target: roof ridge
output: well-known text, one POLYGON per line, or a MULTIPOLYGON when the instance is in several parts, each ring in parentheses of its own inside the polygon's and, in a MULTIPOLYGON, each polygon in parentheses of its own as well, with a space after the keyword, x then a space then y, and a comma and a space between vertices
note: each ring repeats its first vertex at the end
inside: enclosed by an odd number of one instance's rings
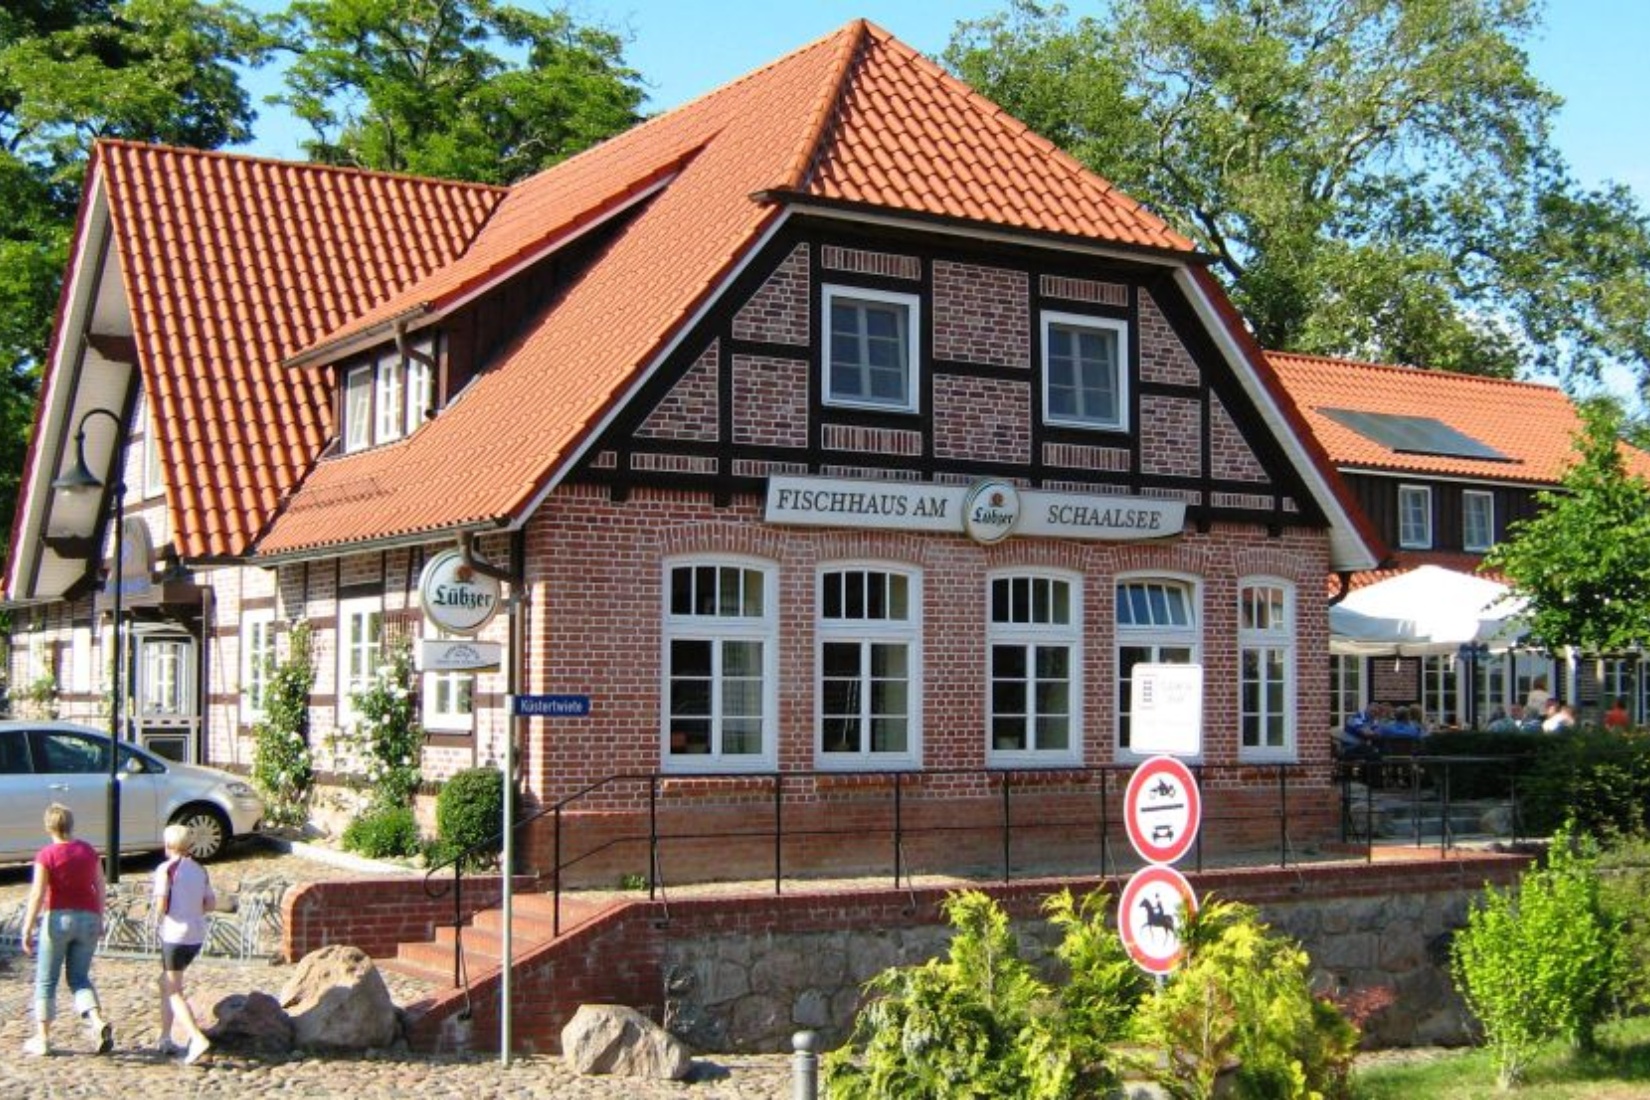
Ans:
POLYGON ((335 175, 358 176, 406 182, 427 186, 451 187, 505 194, 511 190, 512 186, 416 175, 412 173, 283 159, 261 154, 244 153, 228 150, 206 149, 122 138, 100 137, 94 143, 94 147, 116 147, 139 151, 153 151, 267 166, 273 168, 302 170, 335 175))
POLYGON ((1299 361, 1314 361, 1320 363, 1397 373, 1422 374, 1433 377, 1442 377, 1477 384, 1509 386, 1555 393, 1569 401, 1569 396, 1561 387, 1544 382, 1500 377, 1417 365, 1377 362, 1346 357, 1311 353, 1280 351, 1268 349, 1264 352, 1268 359, 1285 359, 1299 361))
POLYGON ((804 129, 804 135, 780 186, 792 190, 800 190, 814 170, 835 121, 839 117, 841 101, 851 79, 855 66, 862 54, 862 46, 868 36, 870 24, 860 17, 833 33, 841 39, 837 47, 839 55, 834 63, 831 79, 827 82, 828 92, 822 94, 814 114, 804 129))

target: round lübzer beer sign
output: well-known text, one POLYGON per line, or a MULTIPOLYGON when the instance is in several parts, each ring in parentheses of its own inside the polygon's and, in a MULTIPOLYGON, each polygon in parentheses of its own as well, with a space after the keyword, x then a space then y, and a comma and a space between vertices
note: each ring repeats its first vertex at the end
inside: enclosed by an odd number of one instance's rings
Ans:
POLYGON ((450 633, 471 635, 481 630, 496 614, 500 605, 500 586, 498 580, 475 570, 458 550, 446 550, 427 561, 420 577, 419 590, 424 616, 435 626, 450 633))

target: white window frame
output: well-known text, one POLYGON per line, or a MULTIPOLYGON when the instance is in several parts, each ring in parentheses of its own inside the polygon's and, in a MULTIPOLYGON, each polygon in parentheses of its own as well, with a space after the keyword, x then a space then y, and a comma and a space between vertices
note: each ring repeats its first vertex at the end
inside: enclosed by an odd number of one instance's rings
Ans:
POLYGON ((894 770, 920 767, 922 756, 922 573, 908 566, 882 561, 851 560, 822 563, 815 576, 815 724, 814 748, 816 764, 822 770, 894 770), (874 751, 866 743, 871 717, 872 693, 858 691, 861 741, 856 751, 825 750, 825 653, 828 645, 859 644, 861 689, 868 674, 869 652, 875 646, 904 646, 906 655, 905 748, 899 751, 874 751), (906 590, 905 618, 826 618, 828 577, 846 573, 878 574, 904 578, 906 590))
POLYGON ((995 766, 1072 766, 1082 762, 1084 681, 1082 581, 1080 575, 1041 569, 1008 569, 988 574, 986 588, 986 728, 987 764, 995 766), (1040 707, 1036 649, 1057 647, 1066 650, 1066 745, 1061 748, 1043 748, 1037 742, 1040 707), (997 687, 1007 679, 997 676, 996 658, 998 647, 1016 647, 1026 651, 1024 674, 1024 713, 1013 716, 1025 720, 1025 748, 997 747, 997 687), (999 582, 1012 586, 1025 581, 1031 589, 1029 615, 1010 614, 1007 620, 999 619, 996 595, 999 582), (1057 605, 1053 599, 1057 586, 1065 587, 1065 622, 1057 621, 1057 605), (1037 590, 1047 585, 1050 599, 1045 612, 1037 590))
POLYGON ((370 365, 359 365, 349 369, 345 375, 344 426, 344 448, 347 454, 369 448, 373 442, 374 384, 374 367, 370 365))
MULTIPOLYGON (((474 699, 477 675, 473 672, 448 671, 436 672, 422 673, 421 725, 430 732, 454 733, 471 733, 474 727, 474 699), (463 699, 462 705, 452 705, 463 699)), ((437 639, 450 639, 458 636, 426 625, 430 633, 426 636, 437 639)))
POLYGON ((1045 423, 1085 429, 1111 431, 1127 431, 1129 426, 1129 326, 1125 320, 1055 311, 1042 311, 1041 316, 1042 398, 1042 415, 1045 423), (1071 414, 1057 414, 1052 410, 1051 391, 1051 330, 1057 327, 1068 329, 1083 329, 1112 334, 1115 338, 1114 382, 1116 394, 1116 417, 1111 419, 1071 414))
POLYGON ((356 719, 352 696, 370 686, 383 659, 384 625, 383 601, 380 595, 339 600, 338 604, 337 637, 336 724, 343 729, 351 726, 356 719), (356 635, 356 622, 365 624, 375 619, 377 623, 371 637, 356 635), (359 658, 362 667, 359 679, 352 675, 352 667, 359 658))
POLYGON ((1238 588, 1239 759, 1244 760, 1293 760, 1296 756, 1296 587, 1285 579, 1269 576, 1241 577, 1238 588), (1259 699, 1250 700, 1248 662, 1253 654, 1260 663, 1259 699), (1266 668, 1277 667, 1280 679, 1275 681, 1263 675, 1266 668), (1282 696, 1271 706, 1269 688, 1278 686, 1282 696), (1265 592, 1264 604, 1256 596, 1265 592), (1264 609, 1265 614, 1248 614, 1264 609))
POLYGON ((777 767, 778 669, 778 572, 773 563, 743 556, 713 555, 666 559, 663 566, 660 732, 662 769, 674 773, 772 770, 777 767), (677 752, 672 735, 673 644, 677 642, 709 642, 711 647, 709 718, 711 722, 709 752, 699 753, 677 752), (729 753, 722 751, 725 686, 724 665, 727 643, 760 644, 761 750, 756 753, 729 753), (717 571, 716 592, 720 606, 726 578, 722 571, 731 570, 760 577, 762 589, 759 614, 700 613, 673 607, 674 571, 680 569, 717 571))
POLYGON ((374 444, 385 444, 401 438, 405 433, 406 408, 405 377, 402 364, 396 356, 388 355, 378 361, 374 375, 374 444))
POLYGON ((274 608, 243 610, 240 622, 240 681, 241 715, 243 724, 251 724, 264 719, 266 693, 277 659, 274 608))
POLYGON ((1463 699, 1460 670, 1465 665, 1452 654, 1442 655, 1435 654, 1422 656, 1421 676, 1422 688, 1421 712, 1428 729, 1446 724, 1452 717, 1457 724, 1464 718, 1462 704, 1463 699))
POLYGON ((145 431, 143 465, 143 494, 146 499, 162 496, 165 490, 165 482, 163 465, 155 419, 151 408, 145 418, 145 431))
POLYGON ((1125 720, 1130 702, 1133 681, 1124 675, 1122 650, 1126 648, 1149 648, 1153 651, 1148 660, 1159 663, 1164 649, 1186 650, 1189 664, 1201 664, 1202 634, 1202 584, 1200 579, 1190 575, 1160 572, 1120 573, 1111 587, 1114 630, 1113 667, 1117 690, 1115 703, 1113 736, 1117 759, 1133 761, 1143 759, 1147 755, 1122 744, 1125 720), (1118 610, 1117 589, 1135 585, 1161 585, 1184 590, 1188 624, 1123 624, 1118 610))
POLYGON ((404 430, 404 434, 411 435, 424 423, 428 411, 433 405, 434 370, 430 363, 415 357, 409 357, 406 364, 404 430))
POLYGON ((1366 680, 1366 659, 1363 655, 1343 654, 1330 654, 1330 718, 1333 730, 1342 730, 1349 718, 1363 709, 1367 701, 1363 691, 1366 680))
POLYGON ((1462 549, 1469 552, 1487 552, 1494 544, 1495 519, 1495 500, 1493 492, 1474 490, 1462 490, 1462 549), (1483 530, 1477 538, 1473 533, 1475 504, 1480 508, 1483 530))
POLYGON ((1398 520, 1400 549, 1430 549, 1433 545, 1432 492, 1430 487, 1414 485, 1400 485, 1398 489, 1398 520), (1417 533, 1412 527, 1411 520, 1412 502, 1421 501, 1420 520, 1424 529, 1417 533))
POLYGON ((820 334, 822 341, 820 378, 822 401, 829 406, 873 409, 884 411, 914 413, 920 411, 919 358, 920 349, 921 299, 917 295, 845 285, 824 284, 820 334), (834 347, 832 312, 838 299, 861 304, 904 308, 906 316, 904 377, 905 399, 899 402, 854 394, 840 395, 833 391, 833 361, 834 347))

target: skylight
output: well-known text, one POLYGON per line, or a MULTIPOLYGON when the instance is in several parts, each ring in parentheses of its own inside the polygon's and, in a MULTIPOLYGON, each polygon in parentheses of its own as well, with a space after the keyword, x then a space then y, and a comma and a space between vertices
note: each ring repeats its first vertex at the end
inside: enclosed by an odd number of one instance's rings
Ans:
POLYGON ((1319 412, 1369 440, 1396 452, 1504 462, 1515 461, 1492 447, 1434 418, 1421 416, 1391 414, 1338 408, 1318 408, 1319 412))

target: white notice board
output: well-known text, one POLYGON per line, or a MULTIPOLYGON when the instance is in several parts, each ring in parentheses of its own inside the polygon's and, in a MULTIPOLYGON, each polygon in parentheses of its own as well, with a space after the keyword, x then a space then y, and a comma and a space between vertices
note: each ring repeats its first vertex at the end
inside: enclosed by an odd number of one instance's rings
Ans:
POLYGON ((1202 665, 1192 664, 1155 664, 1141 663, 1132 667, 1131 700, 1130 752, 1147 755, 1197 756, 1201 754, 1202 665))

